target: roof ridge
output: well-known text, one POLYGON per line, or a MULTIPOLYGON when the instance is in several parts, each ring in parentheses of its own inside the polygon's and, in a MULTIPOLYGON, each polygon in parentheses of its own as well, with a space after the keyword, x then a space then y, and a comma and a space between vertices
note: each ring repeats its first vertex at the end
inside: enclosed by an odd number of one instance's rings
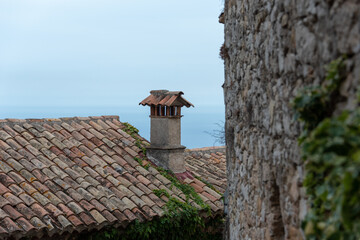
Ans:
POLYGON ((214 146, 210 147, 196 148, 191 149, 187 149, 184 151, 189 152, 204 152, 208 151, 221 150, 219 151, 224 150, 224 151, 226 150, 226 146, 214 146))
POLYGON ((34 118, 20 119, 12 118, 0 119, 0 126, 4 124, 22 124, 29 123, 33 124, 40 123, 57 122, 61 122, 76 121, 74 122, 82 121, 89 122, 87 121, 98 120, 104 120, 108 119, 120 121, 120 117, 117 115, 101 115, 103 116, 98 116, 78 117, 79 116, 71 117, 51 118, 34 118))

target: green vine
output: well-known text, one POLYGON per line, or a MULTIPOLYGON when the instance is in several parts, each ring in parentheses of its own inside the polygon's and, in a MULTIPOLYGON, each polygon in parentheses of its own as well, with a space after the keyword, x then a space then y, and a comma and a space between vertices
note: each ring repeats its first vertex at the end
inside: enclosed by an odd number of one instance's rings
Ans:
POLYGON ((136 220, 125 228, 106 228, 101 231, 97 231, 86 234, 80 234, 77 239, 100 240, 175 240, 191 240, 195 239, 208 240, 218 240, 222 239, 222 235, 221 231, 218 231, 219 226, 223 224, 223 220, 219 217, 213 218, 209 218, 205 223, 195 210, 186 210, 192 213, 191 217, 191 221, 189 221, 190 217, 185 217, 184 213, 179 211, 177 214, 170 217, 164 216, 160 218, 156 218, 151 221, 143 222, 136 220))
POLYGON ((345 78, 344 69, 344 57, 332 62, 328 67, 326 80, 322 86, 305 89, 294 101, 294 105, 298 119, 304 123, 304 131, 299 140, 302 151, 302 157, 305 162, 306 173, 304 183, 309 197, 310 209, 302 225, 308 239, 342 239, 351 240, 360 239, 360 107, 352 111, 345 111, 338 117, 332 116, 337 97, 341 82, 345 78))
POLYGON ((166 178, 171 181, 170 191, 174 186, 176 187, 183 192, 186 197, 186 203, 190 205, 189 202, 190 199, 194 201, 197 204, 203 209, 208 212, 208 215, 211 215, 211 210, 209 206, 210 205, 205 204, 203 200, 201 198, 196 192, 193 187, 187 184, 185 184, 181 182, 168 170, 166 170, 160 167, 156 167, 160 174, 164 176, 166 178))
POLYGON ((334 110, 335 103, 339 101, 339 89, 341 82, 344 78, 345 72, 344 64, 345 56, 344 56, 333 61, 326 67, 327 73, 324 83, 320 86, 305 87, 300 93, 293 101, 293 106, 295 110, 295 118, 300 121, 304 123, 304 130, 302 135, 300 138, 300 144, 302 139, 308 135, 310 130, 312 130, 324 119, 331 116, 334 110))
POLYGON ((128 134, 135 139, 135 145, 142 150, 143 156, 146 156, 146 149, 142 140, 139 136, 139 130, 130 124, 130 123, 125 122, 123 123, 124 127, 122 130, 128 134))
POLYGON ((89 234, 85 236, 81 235, 80 239, 103 240, 101 239, 114 240, 120 240, 171 239, 178 240, 202 239, 209 240, 222 239, 223 216, 211 216, 211 208, 201 198, 196 192, 192 186, 184 184, 177 179, 171 171, 150 164, 146 157, 146 149, 144 144, 138 134, 139 130, 128 123, 123 123, 124 127, 122 130, 129 134, 135 139, 135 143, 142 151, 143 155, 134 158, 141 166, 148 170, 150 166, 155 168, 159 173, 171 182, 170 190, 176 187, 185 195, 186 199, 182 202, 177 198, 172 196, 164 189, 157 189, 153 190, 154 194, 160 197, 164 196, 168 199, 163 208, 164 212, 164 216, 143 222, 136 220, 124 229, 108 228, 99 232, 89 234), (193 200, 201 208, 199 209, 191 204, 193 200), (204 217, 199 213, 204 210, 208 217, 204 217))

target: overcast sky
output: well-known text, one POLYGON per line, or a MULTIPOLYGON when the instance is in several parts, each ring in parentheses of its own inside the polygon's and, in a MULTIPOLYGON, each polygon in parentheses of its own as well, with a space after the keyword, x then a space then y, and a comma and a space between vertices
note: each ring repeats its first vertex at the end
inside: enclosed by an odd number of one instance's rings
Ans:
POLYGON ((129 1, 117 0, 0 0, 0 106, 30 106, 34 107, 51 106, 113 106, 138 104, 153 89, 183 90, 186 98, 196 106, 211 105, 223 106, 223 95, 221 86, 223 82, 223 63, 219 57, 219 49, 223 41, 223 25, 218 23, 218 16, 222 8, 221 0, 133 0, 129 1))

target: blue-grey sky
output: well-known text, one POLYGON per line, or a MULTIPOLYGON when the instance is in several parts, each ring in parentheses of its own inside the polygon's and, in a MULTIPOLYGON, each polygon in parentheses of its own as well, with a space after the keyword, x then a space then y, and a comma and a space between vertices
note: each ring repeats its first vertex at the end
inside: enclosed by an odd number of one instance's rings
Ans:
POLYGON ((219 57, 219 49, 223 41, 223 25, 218 23, 218 16, 222 8, 222 0, 135 0, 129 1, 113 0, 0 0, 0 106, 56 107, 77 106, 97 107, 102 106, 137 105, 153 89, 183 90, 188 100, 198 107, 212 105, 223 106, 223 95, 221 86, 223 82, 223 63, 219 57))

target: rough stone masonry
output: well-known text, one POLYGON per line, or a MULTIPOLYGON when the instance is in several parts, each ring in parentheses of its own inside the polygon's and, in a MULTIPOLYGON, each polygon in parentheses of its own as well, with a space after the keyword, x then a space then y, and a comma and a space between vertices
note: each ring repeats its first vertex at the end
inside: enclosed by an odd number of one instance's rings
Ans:
POLYGON ((229 205, 227 239, 304 239, 300 226, 307 210, 305 190, 302 186, 304 173, 297 140, 301 127, 293 118, 291 102, 298 90, 308 85, 319 84, 323 81, 326 72, 323 66, 346 53, 348 57, 346 64, 347 78, 343 83, 340 91, 345 100, 337 104, 337 111, 355 106, 356 91, 360 76, 360 2, 355 0, 225 0, 224 14, 225 24, 225 45, 223 49, 225 58, 225 77, 224 90, 226 109, 226 132, 229 205))

